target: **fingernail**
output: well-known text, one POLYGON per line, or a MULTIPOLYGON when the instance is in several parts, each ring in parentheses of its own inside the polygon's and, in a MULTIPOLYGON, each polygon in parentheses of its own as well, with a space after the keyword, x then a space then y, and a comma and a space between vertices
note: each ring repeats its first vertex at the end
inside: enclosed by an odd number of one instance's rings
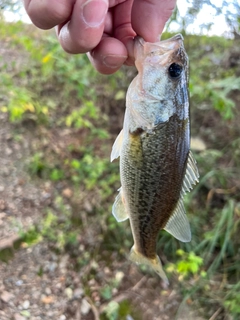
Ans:
POLYGON ((121 55, 108 55, 103 58, 103 64, 109 68, 119 68, 124 62, 127 58, 127 56, 121 55))
POLYGON ((101 24, 102 24, 105 19, 106 14, 108 9, 108 3, 104 0, 87 0, 83 5, 82 9, 83 9, 82 13, 84 21, 85 21, 86 25, 93 28, 97 27, 101 24))

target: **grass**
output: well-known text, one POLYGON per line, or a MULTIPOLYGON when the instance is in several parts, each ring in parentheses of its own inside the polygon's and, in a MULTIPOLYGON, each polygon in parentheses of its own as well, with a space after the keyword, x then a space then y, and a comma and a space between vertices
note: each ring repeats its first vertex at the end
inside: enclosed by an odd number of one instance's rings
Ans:
MULTIPOLYGON (((122 125, 117 116, 124 111, 116 106, 124 104, 124 95, 131 78, 123 70, 112 77, 102 77, 95 72, 84 56, 70 56, 64 53, 51 33, 41 37, 32 29, 28 30, 20 23, 6 25, 0 21, 0 39, 10 39, 10 45, 13 50, 20 50, 29 57, 28 64, 16 65, 13 61, 4 65, 1 71, 0 110, 8 114, 9 121, 15 126, 25 128, 29 122, 33 122, 36 129, 34 141, 31 147, 31 156, 28 160, 27 170, 35 178, 57 184, 62 181, 73 191, 69 199, 55 191, 53 208, 45 208, 45 214, 37 226, 22 234, 22 241, 30 246, 45 239, 60 255, 71 251, 75 268, 82 270, 95 259, 95 269, 103 263, 102 256, 106 255, 109 266, 118 256, 119 261, 124 261, 132 243, 128 222, 119 225, 110 214, 111 206, 119 186, 118 163, 109 164, 109 156, 116 129, 122 125), (79 260, 79 233, 83 240, 84 254, 79 260), (55 137, 53 131, 58 131, 55 137)), ((160 233, 158 244, 158 252, 165 257, 166 269, 173 281, 177 277, 179 283, 178 289, 182 294, 184 301, 191 299, 194 308, 203 309, 205 316, 210 316, 220 308, 220 319, 225 319, 229 316, 237 320, 240 314, 239 277, 240 264, 239 253, 240 195, 239 190, 239 152, 240 138, 239 85, 238 66, 226 67, 226 53, 231 57, 231 50, 237 46, 234 41, 216 37, 186 36, 185 41, 191 64, 190 88, 192 123, 192 134, 205 141, 207 146, 206 150, 195 152, 201 175, 200 182, 186 198, 185 203, 192 230, 193 238, 189 245, 180 243, 164 231, 160 233)), ((112 301, 112 290, 121 286, 113 279, 103 283, 99 291, 101 299, 108 302, 102 317, 109 320, 122 319, 131 312, 131 305, 129 301, 118 303, 112 301)), ((88 281, 96 271, 92 270, 84 285, 87 292, 88 281)))

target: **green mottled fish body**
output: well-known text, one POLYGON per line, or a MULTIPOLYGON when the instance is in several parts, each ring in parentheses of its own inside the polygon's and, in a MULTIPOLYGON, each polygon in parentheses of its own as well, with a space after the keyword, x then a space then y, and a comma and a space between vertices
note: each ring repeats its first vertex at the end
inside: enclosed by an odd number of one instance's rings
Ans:
POLYGON ((126 110, 123 129, 114 144, 111 157, 112 160, 120 155, 120 174, 122 186, 113 206, 113 214, 119 222, 129 218, 134 240, 134 245, 130 254, 130 259, 138 263, 144 263, 149 265, 167 282, 166 276, 162 268, 161 263, 156 253, 156 243, 159 230, 164 229, 183 242, 190 241, 191 237, 190 229, 183 204, 183 196, 185 192, 190 190, 197 181, 198 177, 198 171, 190 150, 190 133, 188 87, 188 59, 183 46, 183 39, 181 35, 177 35, 171 39, 152 44, 137 38, 135 44, 135 50, 136 66, 139 72, 137 76, 132 82, 128 90, 126 110))
POLYGON ((128 212, 130 212, 131 219, 130 219, 134 237, 136 250, 142 254, 150 258, 154 258, 156 254, 156 239, 160 229, 163 229, 175 208, 180 196, 189 149, 186 142, 185 125, 184 120, 179 120, 177 116, 172 116, 167 123, 160 124, 150 131, 141 133, 130 133, 129 138, 124 145, 121 162, 121 172, 125 173, 122 177, 122 181, 124 197, 128 212), (168 139, 164 138, 167 134, 168 139))

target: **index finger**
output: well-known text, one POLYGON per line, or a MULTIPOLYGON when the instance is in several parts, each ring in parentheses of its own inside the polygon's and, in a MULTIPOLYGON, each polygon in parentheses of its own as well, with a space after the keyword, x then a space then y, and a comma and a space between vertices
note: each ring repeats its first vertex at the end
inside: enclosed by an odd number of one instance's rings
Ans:
POLYGON ((34 24, 38 27, 42 29, 49 29, 70 19, 70 17, 76 0, 50 0, 52 1, 46 0, 24 0, 24 5, 27 13, 34 24))
POLYGON ((134 0, 132 11, 132 25, 135 32, 142 37, 145 41, 152 42, 159 41, 159 37, 164 29, 165 24, 170 17, 176 5, 176 0, 147 0, 149 1, 143 0, 134 0))

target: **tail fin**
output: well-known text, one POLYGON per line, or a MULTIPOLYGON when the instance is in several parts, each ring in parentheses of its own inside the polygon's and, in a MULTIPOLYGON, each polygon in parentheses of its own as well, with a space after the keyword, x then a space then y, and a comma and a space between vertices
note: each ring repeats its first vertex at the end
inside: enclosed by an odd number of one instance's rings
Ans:
POLYGON ((169 284, 168 278, 163 270, 161 262, 158 256, 156 255, 154 259, 150 259, 144 256, 140 253, 136 251, 135 247, 133 246, 130 252, 129 259, 137 264, 144 264, 150 266, 162 279, 166 284, 169 284))

